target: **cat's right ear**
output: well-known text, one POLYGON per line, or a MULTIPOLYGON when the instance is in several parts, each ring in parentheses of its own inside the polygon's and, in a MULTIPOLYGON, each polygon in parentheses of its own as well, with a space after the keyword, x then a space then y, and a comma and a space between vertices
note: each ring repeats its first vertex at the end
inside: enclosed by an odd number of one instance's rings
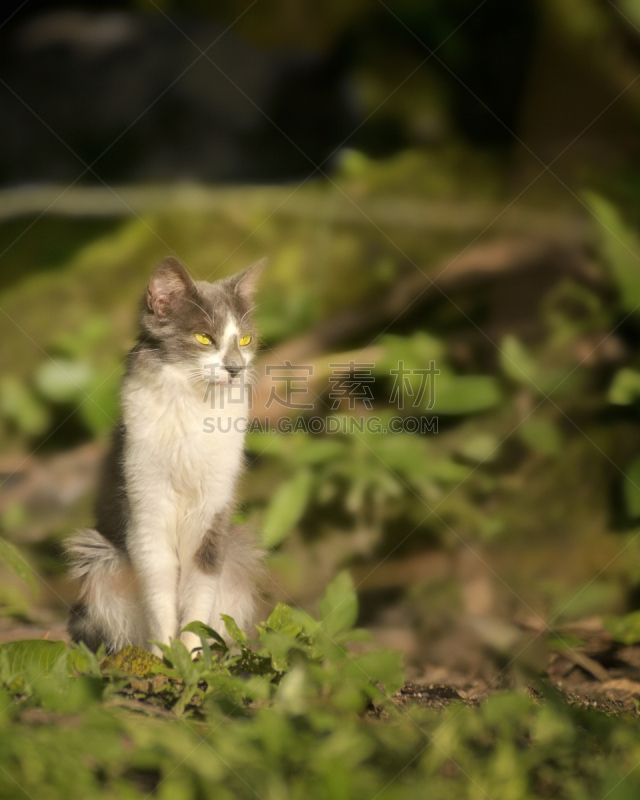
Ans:
POLYGON ((158 264, 150 279, 147 291, 147 303, 150 310, 158 317, 165 317, 172 311, 184 302, 185 298, 194 291, 195 287, 184 266, 176 259, 172 257, 168 257, 158 264))

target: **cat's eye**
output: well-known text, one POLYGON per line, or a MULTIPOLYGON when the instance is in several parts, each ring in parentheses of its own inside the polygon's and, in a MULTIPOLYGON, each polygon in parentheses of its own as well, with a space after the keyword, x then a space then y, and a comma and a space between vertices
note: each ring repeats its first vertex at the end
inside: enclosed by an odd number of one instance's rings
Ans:
POLYGON ((209 345, 212 343, 212 339, 209 335, 202 333, 195 333, 194 335, 197 341, 201 344, 205 345, 209 345))
POLYGON ((252 335, 248 334, 243 336, 239 339, 239 345, 242 346, 246 346, 250 344, 252 340, 252 335))

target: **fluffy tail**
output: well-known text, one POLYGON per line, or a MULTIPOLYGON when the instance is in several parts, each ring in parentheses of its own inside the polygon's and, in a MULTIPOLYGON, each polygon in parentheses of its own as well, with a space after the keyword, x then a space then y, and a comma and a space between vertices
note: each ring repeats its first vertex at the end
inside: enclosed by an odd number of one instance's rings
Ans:
POLYGON ((146 631, 137 592, 135 577, 125 553, 114 546, 95 529, 87 529, 69 538, 66 543, 66 550, 71 564, 70 575, 81 582, 80 601, 71 608, 68 626, 69 632, 74 641, 83 641, 94 652, 103 641, 108 652, 116 652, 126 645, 146 646, 146 631))

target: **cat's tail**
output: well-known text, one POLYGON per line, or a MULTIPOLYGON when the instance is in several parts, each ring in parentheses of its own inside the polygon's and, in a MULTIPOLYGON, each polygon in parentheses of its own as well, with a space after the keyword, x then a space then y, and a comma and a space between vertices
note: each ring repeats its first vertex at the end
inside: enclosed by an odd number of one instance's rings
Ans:
POLYGON ((219 592, 217 601, 211 615, 211 626, 224 635, 224 626, 219 614, 226 614, 232 617, 239 627, 250 636, 255 635, 254 624, 256 620, 257 603, 259 598, 258 584, 265 576, 265 569, 264 565, 265 553, 259 545, 256 532, 246 525, 240 525, 233 528, 227 547, 225 559, 219 581, 219 592))
POLYGON ((85 529, 66 540, 65 547, 70 563, 70 575, 80 582, 80 601, 71 608, 68 629, 73 641, 81 641, 94 651, 104 642, 108 652, 116 652, 126 645, 146 646, 146 634, 134 574, 126 554, 110 542, 95 529, 85 529))

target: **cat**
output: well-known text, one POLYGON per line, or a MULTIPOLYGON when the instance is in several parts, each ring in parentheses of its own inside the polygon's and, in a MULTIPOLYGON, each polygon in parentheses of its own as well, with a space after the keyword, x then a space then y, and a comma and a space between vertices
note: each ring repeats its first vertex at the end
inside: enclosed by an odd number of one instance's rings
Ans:
POLYGON ((251 532, 231 523, 234 489, 243 465, 243 441, 249 406, 247 373, 258 345, 252 319, 253 295, 263 261, 236 275, 212 283, 192 280, 180 261, 168 257, 155 268, 140 307, 138 341, 128 355, 121 390, 122 417, 114 432, 111 449, 104 464, 95 507, 96 526, 70 537, 66 547, 71 563, 71 574, 80 581, 80 601, 72 607, 69 619, 70 637, 96 650, 102 641, 110 653, 130 644, 162 654, 157 642, 168 644, 178 635, 194 658, 201 643, 198 635, 180 630, 196 619, 218 630, 222 628, 221 614, 229 614, 244 631, 253 623, 256 596, 255 581, 262 557, 251 532), (203 430, 203 418, 213 404, 225 421, 217 431, 203 430))

